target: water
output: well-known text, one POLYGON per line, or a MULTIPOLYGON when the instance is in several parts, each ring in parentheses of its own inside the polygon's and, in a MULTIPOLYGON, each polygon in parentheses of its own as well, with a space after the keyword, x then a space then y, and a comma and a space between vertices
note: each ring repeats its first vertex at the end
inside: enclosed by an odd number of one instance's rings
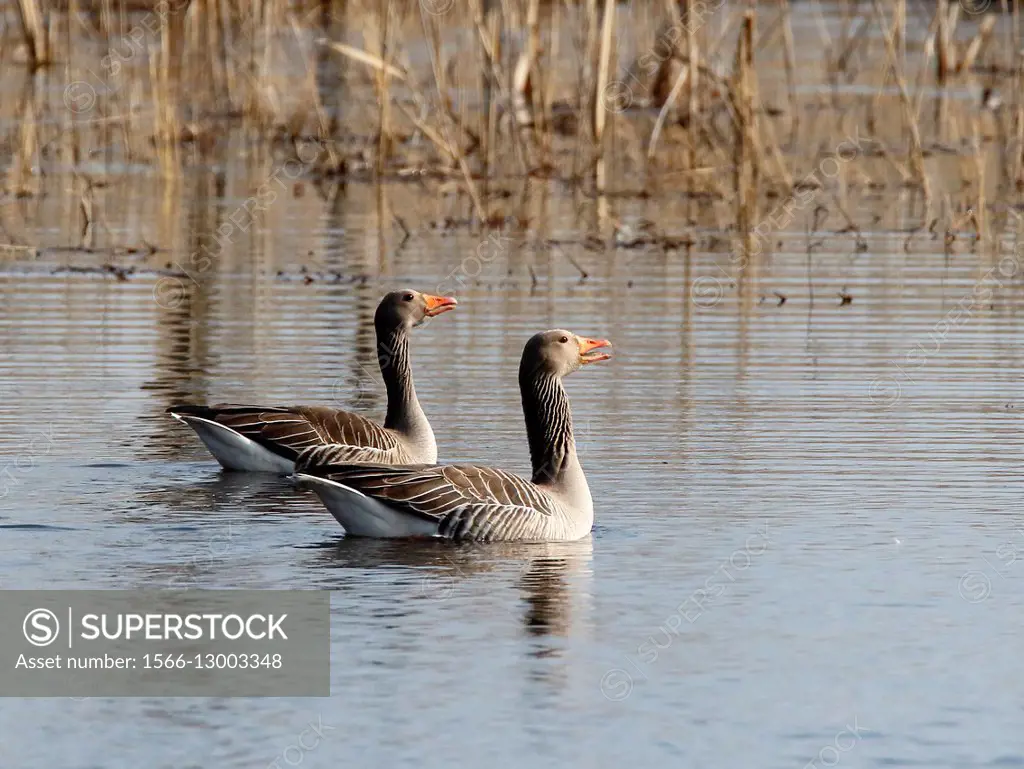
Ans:
MULTIPOLYGON (((1024 607, 1024 525, 1019 521, 1023 271, 961 243, 947 256, 940 241, 919 235, 908 254, 896 223, 884 217, 859 254, 847 235, 829 235, 808 261, 804 236, 779 233, 777 248, 736 281, 727 251, 699 226, 693 253, 566 247, 590 273, 586 281, 556 252, 494 240, 483 263, 471 262, 482 236, 436 225, 450 205, 413 185, 349 186, 331 203, 298 186, 194 275, 173 277, 167 265, 198 271, 188 257, 260 182, 249 168, 230 168, 222 194, 201 196, 201 175, 165 198, 132 197, 132 181, 103 194, 111 243, 136 243, 148 233, 166 249, 154 255, 45 251, 5 256, 0 273, 0 448, 7 471, 0 514, 0 586, 7 588, 284 588, 332 590, 332 699, 44 699, 0 702, 0 754, 9 766, 92 767, 438 766, 807 766, 1010 766, 1024 763, 1017 647, 1024 607), (573 544, 466 546, 348 541, 314 496, 277 479, 222 475, 194 435, 162 412, 181 400, 329 404, 380 417, 383 394, 373 367, 372 310, 383 291, 406 284, 431 292, 454 273, 472 276, 458 292, 460 308, 415 331, 413 352, 418 392, 438 436, 441 459, 529 468, 515 375, 523 342, 535 331, 557 326, 614 340, 616 357, 566 381, 597 513, 593 537, 573 544), (106 261, 136 270, 121 281, 108 272, 67 272, 66 265, 101 268, 106 261), (390 224, 389 211, 401 211, 414 233, 406 243, 390 224)), ((575 239, 609 230, 600 213, 558 194, 549 203, 546 237, 575 239)), ((67 241, 59 179, 49 179, 54 192, 31 211, 33 240, 51 247, 67 241)), ((621 204, 619 214, 645 216, 678 235, 687 205, 670 201, 621 204)))

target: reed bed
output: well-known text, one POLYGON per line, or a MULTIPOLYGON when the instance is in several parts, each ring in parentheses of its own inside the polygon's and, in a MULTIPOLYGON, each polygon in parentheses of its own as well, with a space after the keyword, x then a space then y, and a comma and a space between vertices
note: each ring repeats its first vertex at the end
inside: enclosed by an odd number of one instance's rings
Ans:
POLYGON ((241 143, 252 159, 301 157, 303 176, 322 188, 355 180, 410 180, 433 190, 455 190, 468 226, 483 228, 530 220, 521 210, 533 187, 553 184, 600 202, 620 244, 625 225, 614 212, 628 201, 671 195, 693 201, 693 216, 680 226, 713 226, 739 235, 746 255, 770 242, 770 233, 813 224, 858 236, 878 223, 864 220, 856 200, 888 193, 910 200, 900 228, 909 235, 953 226, 982 243, 1015 228, 1024 195, 1024 58, 1019 3, 915 3, 898 0, 775 0, 744 4, 690 0, 619 4, 613 0, 325 0, 319 3, 225 0, 89 0, 19 0, 7 13, 1 56, 6 88, 21 77, 18 102, 2 108, 6 194, 27 199, 38 193, 38 175, 52 168, 74 169, 80 216, 91 226, 89 196, 104 177, 128 166, 149 165, 172 187, 187 171, 220 162, 241 143))

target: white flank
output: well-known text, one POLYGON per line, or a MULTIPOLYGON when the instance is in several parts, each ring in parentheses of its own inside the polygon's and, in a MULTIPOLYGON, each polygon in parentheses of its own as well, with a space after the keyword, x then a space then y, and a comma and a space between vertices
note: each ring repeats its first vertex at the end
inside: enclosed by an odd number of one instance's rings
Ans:
POLYGON ((347 535, 363 537, 388 538, 429 537, 437 535, 437 524, 391 507, 356 490, 337 482, 297 472, 294 477, 298 483, 315 491, 329 511, 345 530, 347 535))
POLYGON ((294 462, 279 456, 257 443, 230 428, 208 419, 187 415, 172 414, 173 416, 191 427, 197 434, 220 464, 227 470, 284 474, 288 474, 294 471, 294 462))

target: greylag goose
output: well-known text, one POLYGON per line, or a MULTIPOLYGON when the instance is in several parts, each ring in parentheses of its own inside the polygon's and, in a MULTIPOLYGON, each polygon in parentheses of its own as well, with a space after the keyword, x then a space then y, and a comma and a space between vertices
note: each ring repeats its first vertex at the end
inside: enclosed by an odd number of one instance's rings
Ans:
POLYGON ((296 456, 307 447, 322 444, 338 445, 350 451, 351 460, 381 464, 434 463, 437 457, 435 437, 417 398, 412 377, 409 350, 409 331, 429 318, 455 308, 457 303, 454 298, 434 296, 407 289, 389 293, 379 303, 374 318, 379 366, 387 389, 388 406, 384 426, 347 411, 311 406, 273 407, 225 404, 212 406, 180 405, 168 409, 168 413, 193 428, 220 464, 227 470, 292 473, 296 456))
POLYGON ((435 537, 453 540, 500 541, 573 541, 588 535, 593 525, 593 501, 576 452, 569 401, 561 379, 586 364, 610 358, 610 341, 582 338, 564 330, 551 330, 534 335, 526 344, 519 369, 519 380, 532 466, 530 481, 497 468, 469 465, 409 466, 358 465, 359 456, 348 447, 327 445, 305 449, 296 460, 295 478, 299 485, 312 488, 349 535, 372 537, 435 537))

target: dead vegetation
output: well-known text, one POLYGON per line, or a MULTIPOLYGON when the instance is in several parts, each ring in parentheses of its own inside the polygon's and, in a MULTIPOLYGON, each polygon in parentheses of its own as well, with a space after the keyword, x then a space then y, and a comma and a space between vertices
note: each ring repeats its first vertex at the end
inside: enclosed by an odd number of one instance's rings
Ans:
POLYGON ((433 193, 454 189, 461 209, 454 218, 483 229, 512 216, 530 228, 529 189, 550 183, 598 202, 607 242, 617 243, 624 201, 669 196, 688 202, 682 229, 700 225, 738 234, 740 262, 771 247, 772 233, 803 229, 808 220, 858 238, 875 223, 861 220, 859 199, 887 192, 908 200, 900 227, 908 241, 938 222, 960 221, 978 242, 1006 229, 1024 197, 1024 67, 1019 4, 995 3, 988 13, 951 1, 907 4, 906 0, 770 1, 744 5, 714 0, 620 4, 597 0, 356 0, 316 3, 169 0, 151 5, 113 0, 52 4, 42 0, 17 0, 17 19, 0 54, 7 85, 20 66, 23 80, 16 106, 4 108, 7 199, 32 198, 48 169, 73 168, 82 247, 92 248, 98 221, 92 192, 126 166, 149 165, 170 189, 191 169, 219 163, 240 153, 272 167, 290 163, 329 200, 332 186, 358 180, 411 180, 433 193))

